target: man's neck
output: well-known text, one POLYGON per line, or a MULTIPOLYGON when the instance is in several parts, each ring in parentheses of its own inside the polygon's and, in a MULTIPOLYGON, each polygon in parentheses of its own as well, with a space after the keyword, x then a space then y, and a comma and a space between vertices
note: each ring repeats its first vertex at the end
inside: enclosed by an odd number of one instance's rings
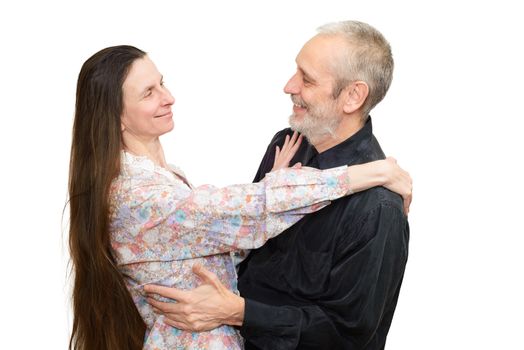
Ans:
POLYGON ((317 152, 321 153, 343 142, 359 131, 365 124, 365 120, 360 117, 345 117, 342 121, 337 129, 333 135, 327 135, 323 138, 320 139, 313 144, 317 152))

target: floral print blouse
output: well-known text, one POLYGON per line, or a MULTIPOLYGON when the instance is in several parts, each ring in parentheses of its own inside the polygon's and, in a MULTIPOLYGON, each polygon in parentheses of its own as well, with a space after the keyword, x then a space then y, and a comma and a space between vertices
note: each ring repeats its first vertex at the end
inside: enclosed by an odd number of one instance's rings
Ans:
POLYGON ((222 326, 207 332, 194 333, 182 331, 165 324, 162 316, 155 314, 145 298, 142 285, 152 283, 184 289, 193 289, 199 285, 199 279, 191 272, 192 265, 197 262, 218 276, 222 283, 237 293, 235 267, 230 253, 238 250, 257 248, 295 223, 306 214, 319 210, 335 199, 350 193, 349 180, 346 166, 322 171, 310 168, 281 170, 267 174, 264 180, 259 183, 236 185, 220 188, 207 185, 196 187, 191 186, 181 171, 175 167, 168 169, 158 166, 148 158, 123 151, 121 157, 121 172, 113 182, 110 190, 111 206, 111 242, 119 268, 125 277, 126 283, 136 305, 147 326, 143 349, 243 349, 242 339, 237 330, 229 326, 222 326))

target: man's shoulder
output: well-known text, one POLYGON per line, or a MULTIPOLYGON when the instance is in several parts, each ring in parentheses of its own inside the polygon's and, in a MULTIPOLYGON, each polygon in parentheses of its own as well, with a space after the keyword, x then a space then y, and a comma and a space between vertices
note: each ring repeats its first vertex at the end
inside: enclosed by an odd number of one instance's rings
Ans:
POLYGON ((401 196, 382 187, 375 187, 368 190, 356 193, 348 197, 342 198, 331 205, 340 206, 338 210, 334 208, 334 213, 338 213, 338 215, 333 215, 334 220, 338 221, 337 225, 341 228, 338 244, 341 250, 350 249, 359 249, 373 239, 379 236, 385 239, 397 241, 405 239, 405 235, 408 227, 408 222, 403 210, 403 202, 401 196))
POLYGON ((271 141, 271 144, 279 143, 284 141, 286 135, 291 135, 293 134, 293 130, 292 129, 288 127, 277 132, 273 137, 271 141))
POLYGON ((345 197, 338 201, 344 208, 345 215, 343 215, 344 218, 350 226, 358 225, 357 222, 362 222, 384 210, 392 215, 402 218, 404 217, 403 208, 403 201, 401 196, 383 187, 379 186, 360 192, 356 193, 348 197, 345 197))
POLYGON ((387 189, 381 186, 377 186, 362 192, 364 196, 367 196, 372 206, 378 207, 389 206, 397 208, 401 211, 403 210, 403 202, 402 197, 398 194, 387 189))

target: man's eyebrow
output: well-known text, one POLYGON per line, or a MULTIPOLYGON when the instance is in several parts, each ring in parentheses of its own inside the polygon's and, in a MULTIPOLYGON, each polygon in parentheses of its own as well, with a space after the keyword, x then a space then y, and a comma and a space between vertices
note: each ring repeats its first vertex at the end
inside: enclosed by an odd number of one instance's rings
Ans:
POLYGON ((302 68, 298 67, 298 69, 301 73, 309 82, 316 83, 316 80, 305 71, 302 68))

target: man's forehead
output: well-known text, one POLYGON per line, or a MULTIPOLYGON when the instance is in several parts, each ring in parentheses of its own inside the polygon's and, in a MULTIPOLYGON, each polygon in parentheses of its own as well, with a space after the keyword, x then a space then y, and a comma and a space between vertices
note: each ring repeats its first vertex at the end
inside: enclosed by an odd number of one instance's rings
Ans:
POLYGON ((331 68, 333 65, 334 61, 338 59, 343 43, 340 39, 334 36, 318 35, 308 41, 303 47, 296 58, 297 67, 305 73, 314 77, 327 74, 332 74, 331 68))

